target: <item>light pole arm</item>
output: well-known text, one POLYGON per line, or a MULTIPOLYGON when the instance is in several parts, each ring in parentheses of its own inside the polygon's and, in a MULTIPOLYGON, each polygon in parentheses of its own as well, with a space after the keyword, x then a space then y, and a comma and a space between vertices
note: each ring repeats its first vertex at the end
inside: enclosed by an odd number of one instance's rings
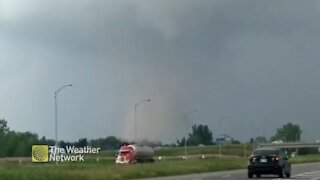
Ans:
POLYGON ((139 105, 143 104, 145 102, 150 102, 152 100, 148 99, 145 99, 147 100, 143 100, 135 104, 135 111, 137 109, 139 105))
POLYGON ((63 89, 67 87, 71 87, 73 85, 71 84, 67 84, 69 85, 65 85, 61 87, 55 91, 55 96, 57 96, 59 92, 63 89))

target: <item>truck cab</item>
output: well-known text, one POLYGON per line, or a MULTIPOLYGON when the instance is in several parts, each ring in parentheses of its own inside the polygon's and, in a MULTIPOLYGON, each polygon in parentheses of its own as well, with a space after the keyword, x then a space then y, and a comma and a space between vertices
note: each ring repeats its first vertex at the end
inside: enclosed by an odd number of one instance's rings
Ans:
POLYGON ((132 147, 128 146, 122 146, 118 152, 117 158, 116 159, 116 163, 119 164, 126 164, 133 163, 135 162, 134 153, 133 154, 134 149, 132 147))
POLYGON ((152 162, 154 161, 153 157, 154 151, 150 147, 144 146, 132 145, 128 145, 126 146, 122 146, 118 152, 118 154, 116 160, 116 164, 131 164, 135 163, 152 162))

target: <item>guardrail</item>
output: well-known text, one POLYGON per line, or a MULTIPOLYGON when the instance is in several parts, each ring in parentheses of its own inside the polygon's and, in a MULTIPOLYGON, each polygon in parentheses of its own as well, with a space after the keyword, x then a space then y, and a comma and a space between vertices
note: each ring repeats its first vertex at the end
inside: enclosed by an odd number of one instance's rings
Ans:
POLYGON ((294 143, 289 143, 273 144, 260 144, 259 147, 266 147, 283 148, 315 148, 313 147, 318 148, 320 148, 320 143, 300 143, 292 142, 294 143))

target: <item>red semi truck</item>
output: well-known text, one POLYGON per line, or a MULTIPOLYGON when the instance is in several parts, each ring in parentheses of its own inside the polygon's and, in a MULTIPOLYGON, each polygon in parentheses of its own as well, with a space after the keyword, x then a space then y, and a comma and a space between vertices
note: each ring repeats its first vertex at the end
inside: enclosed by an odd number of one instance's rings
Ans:
POLYGON ((116 160, 116 164, 130 164, 137 163, 150 162, 154 162, 153 156, 154 152, 151 148, 146 146, 130 145, 125 145, 127 146, 122 146, 118 152, 118 154, 116 160))

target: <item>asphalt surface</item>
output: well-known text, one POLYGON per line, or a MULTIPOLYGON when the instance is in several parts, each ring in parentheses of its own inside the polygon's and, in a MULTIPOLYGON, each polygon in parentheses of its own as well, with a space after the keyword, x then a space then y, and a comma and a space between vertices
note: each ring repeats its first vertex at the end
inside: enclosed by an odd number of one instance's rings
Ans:
MULTIPOLYGON (((171 176, 165 177, 153 178, 143 179, 146 180, 239 180, 248 179, 247 176, 247 170, 235 170, 231 171, 224 171, 209 173, 194 174, 178 176, 171 176)), ((310 163, 306 164, 292 165, 291 179, 308 180, 320 180, 320 163, 310 163)), ((278 176, 270 175, 262 175, 260 179, 268 179, 272 180, 275 179, 279 179, 278 176)), ((253 178, 256 179, 258 178, 253 178)), ((285 179, 287 178, 282 178, 285 179)))

